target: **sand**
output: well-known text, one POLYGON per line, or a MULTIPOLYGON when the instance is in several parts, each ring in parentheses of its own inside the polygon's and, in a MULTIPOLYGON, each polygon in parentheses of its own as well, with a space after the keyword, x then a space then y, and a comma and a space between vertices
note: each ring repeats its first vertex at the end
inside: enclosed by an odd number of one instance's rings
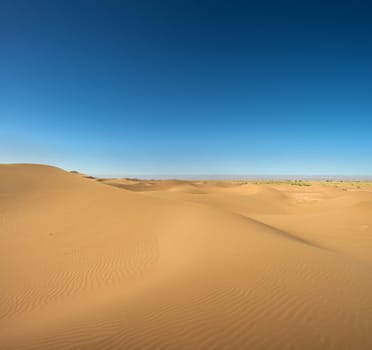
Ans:
POLYGON ((287 183, 249 183, 233 181, 144 181, 132 179, 96 179, 48 166, 20 164, 0 166, 0 350, 45 349, 282 349, 372 349, 372 185, 313 183, 309 186, 298 186, 287 183))

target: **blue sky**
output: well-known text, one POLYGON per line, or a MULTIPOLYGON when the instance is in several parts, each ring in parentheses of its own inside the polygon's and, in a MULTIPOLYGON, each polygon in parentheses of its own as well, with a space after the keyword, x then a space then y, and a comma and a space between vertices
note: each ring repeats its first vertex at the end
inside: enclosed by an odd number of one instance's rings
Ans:
POLYGON ((372 175, 372 5, 370 1, 145 1, 91 0, 39 1, 1 0, 0 7, 0 163, 25 162, 46 163, 99 175, 185 176, 210 175, 289 174, 316 175, 372 175))

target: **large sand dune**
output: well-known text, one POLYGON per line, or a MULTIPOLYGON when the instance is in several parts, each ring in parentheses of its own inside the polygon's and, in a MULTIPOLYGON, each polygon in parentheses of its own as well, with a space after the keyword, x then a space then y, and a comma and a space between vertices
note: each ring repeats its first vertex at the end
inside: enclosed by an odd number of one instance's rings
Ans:
POLYGON ((260 184, 225 181, 148 181, 117 179, 92 179, 53 167, 37 165, 0 165, 0 350, 87 349, 300 349, 372 349, 372 187, 315 183, 311 186, 293 186, 289 184, 260 184))

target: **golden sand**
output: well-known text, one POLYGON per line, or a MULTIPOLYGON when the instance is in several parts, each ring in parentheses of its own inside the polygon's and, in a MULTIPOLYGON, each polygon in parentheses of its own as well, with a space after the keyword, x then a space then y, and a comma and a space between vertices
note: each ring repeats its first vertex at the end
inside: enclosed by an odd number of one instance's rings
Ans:
POLYGON ((231 349, 372 350, 372 186, 315 182, 308 186, 299 186, 288 183, 261 183, 229 181, 146 181, 122 179, 93 179, 53 167, 37 165, 0 165, 0 350, 82 349, 86 350, 133 349, 231 349))

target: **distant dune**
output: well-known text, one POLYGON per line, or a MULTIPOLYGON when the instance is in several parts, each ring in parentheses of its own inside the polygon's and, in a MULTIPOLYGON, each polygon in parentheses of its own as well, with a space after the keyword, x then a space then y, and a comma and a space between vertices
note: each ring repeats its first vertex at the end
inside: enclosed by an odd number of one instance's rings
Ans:
POLYGON ((144 181, 136 179, 95 179, 49 166, 20 164, 0 166, 0 350, 80 349, 84 350, 135 349, 229 349, 370 350, 372 346, 372 186, 367 183, 351 183, 313 182, 306 186, 286 182, 192 181, 144 181))

